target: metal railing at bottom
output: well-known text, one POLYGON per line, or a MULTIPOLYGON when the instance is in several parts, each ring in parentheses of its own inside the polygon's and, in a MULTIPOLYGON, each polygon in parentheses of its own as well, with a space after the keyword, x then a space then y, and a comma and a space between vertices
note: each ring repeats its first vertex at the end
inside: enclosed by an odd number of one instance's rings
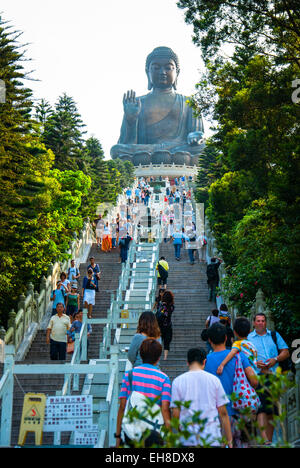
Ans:
MULTIPOLYGON (((105 443, 107 434, 113 434, 116 425, 118 386, 119 362, 119 350, 118 346, 111 346, 110 351, 110 358, 99 360, 93 365, 79 362, 81 353, 80 346, 80 340, 77 336, 74 354, 71 363, 45 364, 15 364, 14 357, 15 350, 13 345, 6 346, 6 353, 3 376, 0 381, 1 418, 0 437, 0 447, 11 447, 11 438, 14 398, 14 377, 22 375, 64 375, 64 383, 62 389, 56 392, 56 396, 64 396, 72 394, 72 391, 79 391, 79 376, 92 374, 97 375, 101 374, 107 376, 107 391, 105 401, 94 408, 94 414, 98 414, 98 446, 105 443)), ((61 432, 54 432, 54 447, 61 444, 61 432)))

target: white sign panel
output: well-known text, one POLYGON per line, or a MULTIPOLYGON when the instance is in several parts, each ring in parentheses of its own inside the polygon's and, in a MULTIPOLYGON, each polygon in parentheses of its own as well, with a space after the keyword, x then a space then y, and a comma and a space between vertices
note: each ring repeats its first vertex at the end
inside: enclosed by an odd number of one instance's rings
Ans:
POLYGON ((98 440, 98 427, 97 425, 93 425, 93 427, 91 431, 86 431, 82 432, 78 431, 75 431, 74 438, 74 444, 77 445, 91 445, 93 446, 97 444, 98 440))
POLYGON ((45 418, 43 430, 45 432, 79 431, 91 431, 93 428, 93 397, 90 395, 78 395, 74 396, 51 396, 47 398, 45 413, 45 418))

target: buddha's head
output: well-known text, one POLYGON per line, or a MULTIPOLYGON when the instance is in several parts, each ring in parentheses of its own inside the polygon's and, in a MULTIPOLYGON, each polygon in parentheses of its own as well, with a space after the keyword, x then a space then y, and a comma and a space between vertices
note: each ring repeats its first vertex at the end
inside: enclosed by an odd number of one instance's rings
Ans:
POLYGON ((148 89, 156 88, 165 89, 172 88, 177 89, 177 79, 180 71, 179 62, 178 56, 173 52, 173 50, 167 47, 157 47, 149 54, 146 60, 146 72, 148 79, 148 89))

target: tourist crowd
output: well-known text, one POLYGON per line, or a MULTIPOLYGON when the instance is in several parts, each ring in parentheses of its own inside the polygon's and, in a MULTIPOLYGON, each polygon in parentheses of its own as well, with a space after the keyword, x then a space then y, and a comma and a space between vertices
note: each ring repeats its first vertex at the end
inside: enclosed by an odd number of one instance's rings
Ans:
MULTIPOLYGON (((182 437, 181 444, 190 447, 206 444, 211 446, 248 447, 249 441, 246 436, 247 431, 240 428, 241 410, 248 408, 250 412, 245 424, 256 420, 265 445, 271 445, 275 426, 271 423, 278 410, 268 400, 268 388, 271 384, 270 376, 279 373, 282 364, 289 358, 288 347, 280 335, 269 331, 265 314, 257 313, 253 319, 253 326, 246 317, 238 317, 231 325, 231 317, 226 304, 213 308, 205 324, 205 329, 198 335, 206 344, 206 352, 202 347, 192 348, 187 352, 187 371, 172 381, 160 368, 161 359, 167 360, 173 337, 173 321, 175 306, 174 293, 168 289, 169 263, 162 255, 156 265, 158 292, 152 311, 142 313, 128 352, 128 359, 132 366, 131 370, 125 372, 119 397, 120 403, 115 436, 117 448, 123 444, 134 446, 148 428, 148 436, 145 442, 146 446, 154 444, 163 445, 161 426, 170 427, 171 417, 179 418, 181 426, 189 428, 188 435, 182 437), (152 414, 133 420, 128 415, 128 407, 135 407, 142 415, 146 404, 145 397, 153 401, 152 414), (265 386, 261 387, 259 375, 265 375, 265 386), (201 415, 202 422, 194 416, 201 415)), ((207 263, 207 281, 210 301, 216 304, 216 293, 219 282, 218 270, 223 260, 216 258, 209 259, 206 252, 207 240, 203 232, 197 233, 190 191, 186 190, 184 177, 174 181, 176 185, 167 184, 163 207, 157 213, 149 201, 154 191, 147 180, 140 179, 135 189, 126 189, 126 203, 120 206, 120 212, 113 223, 105 222, 100 214, 95 223, 97 244, 105 253, 120 247, 120 262, 126 262, 134 225, 140 226, 139 209, 144 205, 149 216, 162 227, 164 242, 173 242, 176 261, 180 261, 183 247, 187 248, 190 265, 195 265, 195 252, 199 250, 199 261, 207 263)), ((92 255, 80 288, 79 283, 81 274, 73 259, 67 273, 63 272, 51 296, 53 306, 52 315, 47 331, 46 339, 50 346, 50 355, 53 360, 65 360, 67 349, 72 352, 76 333, 80 333, 82 325, 82 308, 87 309, 90 319, 101 279, 101 269, 92 255)), ((88 336, 93 331, 89 325, 88 336)))
POLYGON ((160 289, 156 304, 156 313, 148 311, 141 314, 136 333, 133 338, 128 353, 128 358, 132 365, 132 370, 125 372, 119 397, 120 403, 115 437, 117 448, 124 443, 133 448, 146 432, 145 446, 164 445, 161 430, 162 426, 171 427, 171 418, 178 418, 182 426, 187 432, 181 438, 182 445, 190 447, 203 445, 214 446, 226 446, 230 448, 245 448, 249 446, 248 425, 256 420, 264 446, 271 445, 274 431, 273 417, 279 413, 275 402, 271 402, 268 388, 273 380, 269 377, 280 372, 280 367, 289 357, 288 346, 276 331, 276 341, 267 327, 267 319, 264 313, 258 313, 254 316, 252 333, 250 321, 244 317, 237 317, 231 330, 230 325, 230 317, 225 304, 221 310, 215 309, 207 320, 206 337, 211 350, 207 353, 200 347, 187 350, 187 371, 172 381, 160 368, 160 361, 163 350, 166 359, 172 333, 170 318, 174 309, 174 297, 171 292, 160 289), (145 417, 145 408, 150 407, 147 398, 156 402, 158 410, 154 418, 153 407, 145 417), (130 418, 127 407, 130 400, 129 408, 133 406, 139 416, 135 419, 130 418), (264 386, 260 385, 259 376, 265 376, 264 386), (241 428, 240 419, 244 420, 245 426, 241 428), (246 409, 246 413, 241 412, 246 409))

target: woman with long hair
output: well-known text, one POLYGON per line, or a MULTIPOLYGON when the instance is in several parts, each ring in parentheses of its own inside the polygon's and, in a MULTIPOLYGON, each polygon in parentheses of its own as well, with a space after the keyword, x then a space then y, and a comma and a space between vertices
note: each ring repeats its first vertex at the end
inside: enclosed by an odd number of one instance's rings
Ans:
POLYGON ((160 310, 162 297, 166 289, 160 288, 158 292, 158 294, 153 305, 152 311, 156 311, 154 312, 156 313, 160 310))
POLYGON ((153 338, 160 341, 160 329, 154 313, 150 311, 145 311, 140 316, 138 324, 136 333, 133 338, 130 347, 128 351, 128 358, 131 363, 134 367, 138 366, 142 364, 142 360, 140 356, 139 350, 142 343, 145 339, 149 338, 153 338))
POLYGON ((175 308, 174 303, 174 295, 171 291, 167 290, 162 296, 160 309, 156 315, 159 325, 161 331, 161 335, 164 349, 164 360, 166 360, 170 349, 170 344, 172 340, 173 332, 172 326, 172 322, 171 318, 175 308))

